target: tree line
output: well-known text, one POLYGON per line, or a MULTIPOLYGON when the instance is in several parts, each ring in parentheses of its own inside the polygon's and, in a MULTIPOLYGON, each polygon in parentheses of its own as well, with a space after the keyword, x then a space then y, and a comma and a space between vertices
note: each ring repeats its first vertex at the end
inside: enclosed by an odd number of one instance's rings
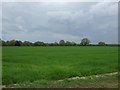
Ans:
POLYGON ((78 44, 74 42, 67 41, 61 40, 59 42, 49 43, 45 43, 41 41, 37 41, 33 43, 34 42, 27 41, 13 40, 8 41, 0 40, 0 46, 118 46, 118 44, 107 44, 104 42, 100 42, 97 44, 89 44, 92 42, 87 38, 83 38, 79 44, 78 44))

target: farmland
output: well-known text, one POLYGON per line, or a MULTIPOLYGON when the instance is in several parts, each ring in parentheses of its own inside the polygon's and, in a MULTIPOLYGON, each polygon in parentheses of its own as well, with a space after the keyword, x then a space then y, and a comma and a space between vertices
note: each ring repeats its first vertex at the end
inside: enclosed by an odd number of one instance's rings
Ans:
POLYGON ((4 85, 7 85, 15 83, 21 83, 38 81, 42 82, 43 80, 52 81, 66 78, 78 76, 86 76, 90 75, 107 73, 112 72, 116 72, 118 69, 118 47, 100 46, 56 46, 52 47, 48 46, 29 47, 14 47, 7 46, 9 47, 2 47, 2 52, 3 74, 2 72, 3 76, 2 75, 3 80, 2 81, 4 85))

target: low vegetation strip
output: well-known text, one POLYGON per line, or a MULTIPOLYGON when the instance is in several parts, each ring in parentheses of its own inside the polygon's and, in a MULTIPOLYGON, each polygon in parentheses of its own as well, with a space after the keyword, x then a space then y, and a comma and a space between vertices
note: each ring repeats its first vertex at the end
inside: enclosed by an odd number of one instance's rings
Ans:
MULTIPOLYGON (((68 80, 80 79, 84 79, 92 77, 102 77, 107 76, 114 75, 118 74, 118 72, 114 72, 112 73, 108 73, 96 75, 93 75, 81 77, 77 77, 65 78, 68 80)), ((64 79, 60 79, 62 80, 57 80, 58 82, 61 81, 66 80, 64 79)))
POLYGON ((79 77, 92 75, 99 74, 109 73, 118 71, 118 47, 89 47, 91 46, 83 47, 79 46, 63 47, 58 47, 60 46, 54 47, 17 47, 11 46, 13 47, 3 47, 2 50, 3 59, 2 57, 3 63, 3 71, 2 69, 3 76, 3 80, 2 78, 3 85, 16 84, 16 83, 33 82, 37 80, 41 81, 46 80, 50 81, 57 80, 65 78, 74 77, 79 76, 79 77))
POLYGON ((32 82, 28 82, 16 84, 5 85, 1 87, 4 88, 116 88, 120 87, 118 85, 118 74, 116 73, 113 74, 113 73, 109 74, 108 76, 108 74, 101 77, 102 76, 98 77, 92 76, 91 77, 87 77, 83 79, 84 78, 72 79, 65 79, 59 82, 57 81, 58 82, 54 81, 49 81, 45 80, 41 81, 37 80, 39 81, 35 81, 31 83, 32 82))

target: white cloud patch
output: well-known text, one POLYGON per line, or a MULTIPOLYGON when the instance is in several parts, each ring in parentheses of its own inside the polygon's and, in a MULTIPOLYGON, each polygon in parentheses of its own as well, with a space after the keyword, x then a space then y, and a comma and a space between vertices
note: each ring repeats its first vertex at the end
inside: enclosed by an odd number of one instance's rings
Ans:
POLYGON ((117 15, 118 10, 117 7, 118 9, 118 4, 116 3, 108 3, 103 2, 99 3, 95 5, 92 6, 90 10, 90 13, 95 15, 98 16, 110 16, 117 15), (114 13, 113 14, 113 12, 114 12, 114 13))

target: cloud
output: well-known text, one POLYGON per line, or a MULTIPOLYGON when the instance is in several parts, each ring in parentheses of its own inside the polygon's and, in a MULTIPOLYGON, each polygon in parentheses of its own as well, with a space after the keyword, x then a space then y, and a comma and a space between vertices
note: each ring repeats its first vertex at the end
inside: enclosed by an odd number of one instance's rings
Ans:
MULTIPOLYGON (((76 41, 76 42, 81 40, 83 38, 81 37, 75 36, 67 34, 63 34, 57 33, 46 31, 37 31, 33 32, 29 32, 29 36, 27 32, 22 32, 18 33, 12 32, 13 34, 10 36, 8 37, 12 39, 17 38, 19 41, 20 39, 24 41, 27 40, 29 40, 33 42, 36 41, 40 41, 53 42, 61 40, 61 36, 63 40, 68 41, 66 40, 72 41, 76 41), (12 38, 13 37, 15 38, 12 38)), ((7 34, 6 32, 7 36, 9 33, 7 34)))
POLYGON ((117 43, 118 39, 117 40, 118 35, 116 34, 118 33, 117 26, 118 28, 117 21, 118 18, 117 13, 117 7, 118 9, 117 3, 109 2, 98 2, 100 3, 92 2, 81 3, 83 2, 75 3, 76 2, 57 3, 46 3, 44 2, 40 3, 36 3, 32 2, 34 3, 3 3, 3 18, 2 16, 3 24, 3 39, 6 40, 13 39, 26 40, 35 41, 40 40, 46 42, 54 42, 62 39, 72 41, 79 43, 82 37, 87 37, 90 39, 92 43, 97 43, 100 41, 104 41, 108 43, 117 43))
POLYGON ((61 3, 68 2, 118 2, 120 0, 68 0, 70 1, 66 0, 2 0, 2 2, 63 2, 61 3))
POLYGON ((95 5, 92 6, 90 10, 90 14, 91 13, 97 16, 111 16, 116 15, 118 8, 117 10, 118 6, 117 3, 108 3, 102 2, 100 3, 99 3, 95 5), (116 13, 113 13, 114 12, 116 13))

